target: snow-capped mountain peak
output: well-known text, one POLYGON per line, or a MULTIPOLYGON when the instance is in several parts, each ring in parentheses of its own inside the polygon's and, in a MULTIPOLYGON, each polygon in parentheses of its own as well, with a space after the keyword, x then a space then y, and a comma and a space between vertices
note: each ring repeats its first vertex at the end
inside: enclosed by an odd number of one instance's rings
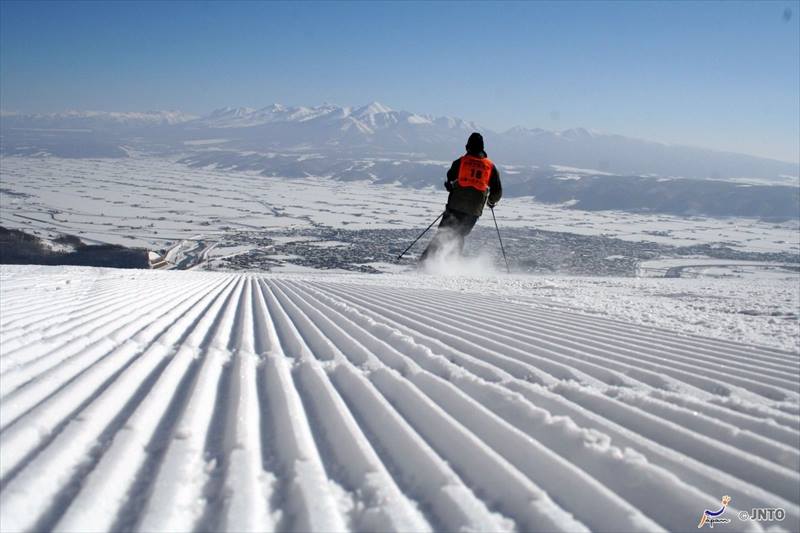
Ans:
POLYGON ((380 114, 384 114, 393 112, 393 110, 387 106, 376 101, 374 101, 369 104, 365 106, 359 108, 354 111, 353 114, 358 117, 380 114))
POLYGON ((558 135, 566 139, 573 140, 586 140, 591 139, 596 137, 595 133, 587 129, 583 128, 571 128, 558 132, 558 135))
POLYGON ((214 110, 210 115, 212 117, 242 117, 247 116, 253 113, 255 109, 248 107, 235 107, 227 106, 222 108, 214 110))

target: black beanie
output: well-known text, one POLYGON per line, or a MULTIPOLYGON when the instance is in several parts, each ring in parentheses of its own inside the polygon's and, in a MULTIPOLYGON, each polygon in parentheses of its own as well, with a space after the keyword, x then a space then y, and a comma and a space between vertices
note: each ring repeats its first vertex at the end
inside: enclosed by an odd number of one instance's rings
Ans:
POLYGON ((472 153, 480 153, 484 151, 484 141, 482 135, 474 131, 470 136, 467 142, 466 147, 467 152, 472 153))

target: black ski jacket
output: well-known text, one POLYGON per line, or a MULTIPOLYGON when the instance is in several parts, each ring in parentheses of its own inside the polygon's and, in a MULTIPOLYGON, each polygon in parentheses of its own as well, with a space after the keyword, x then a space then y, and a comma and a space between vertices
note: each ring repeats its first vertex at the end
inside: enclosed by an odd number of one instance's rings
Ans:
MULTIPOLYGON (((486 201, 496 204, 502 196, 502 186, 497 168, 493 164, 488 190, 483 192, 471 187, 459 187, 458 180, 461 158, 453 162, 447 173, 447 180, 444 187, 450 192, 447 204, 447 209, 481 217, 486 201)), ((478 157, 488 157, 484 151, 479 154, 469 154, 478 157)))

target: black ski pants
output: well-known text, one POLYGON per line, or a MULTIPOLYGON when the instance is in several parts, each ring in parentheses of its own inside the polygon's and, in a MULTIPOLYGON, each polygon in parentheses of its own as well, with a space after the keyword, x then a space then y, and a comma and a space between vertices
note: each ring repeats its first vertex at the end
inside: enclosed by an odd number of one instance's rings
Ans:
POLYGON ((464 240, 467 235, 471 232, 479 217, 478 216, 448 209, 447 208, 438 227, 436 234, 420 257, 420 261, 424 261, 426 258, 435 256, 449 241, 453 240, 455 244, 454 248, 459 255, 463 252, 464 240))

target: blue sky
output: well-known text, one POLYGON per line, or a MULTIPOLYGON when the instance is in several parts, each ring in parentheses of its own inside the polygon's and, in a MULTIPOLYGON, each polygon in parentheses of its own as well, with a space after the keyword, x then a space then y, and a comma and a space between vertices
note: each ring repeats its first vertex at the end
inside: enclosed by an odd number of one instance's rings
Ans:
POLYGON ((555 129, 582 127, 660 141, 748 153, 796 162, 800 159, 800 1, 751 2, 653 2, 403 3, 117 2, 4 2, 0 3, 0 105, 5 111, 50 112, 71 109, 122 110, 176 109, 201 114, 226 105, 259 107, 275 102, 293 105, 341 104, 358 105, 377 100, 396 109, 466 118, 497 131, 517 125, 555 129))

